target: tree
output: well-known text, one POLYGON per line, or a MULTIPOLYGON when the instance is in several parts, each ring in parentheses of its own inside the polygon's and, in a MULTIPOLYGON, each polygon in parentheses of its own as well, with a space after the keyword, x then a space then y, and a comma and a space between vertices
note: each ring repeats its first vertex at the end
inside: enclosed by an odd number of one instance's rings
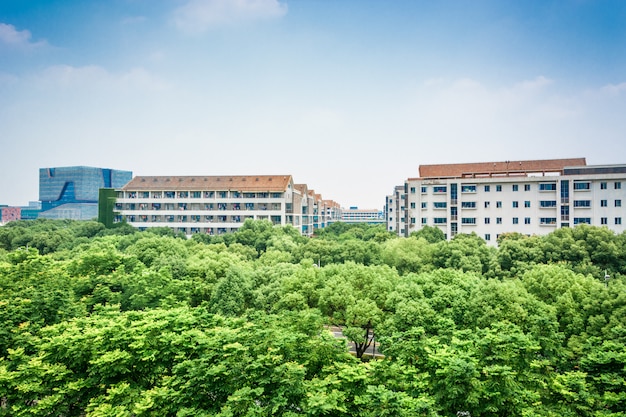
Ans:
POLYGON ((422 238, 429 243, 436 243, 446 241, 446 237, 443 231, 437 227, 431 226, 423 226, 420 230, 412 232, 409 236, 417 239, 422 238))

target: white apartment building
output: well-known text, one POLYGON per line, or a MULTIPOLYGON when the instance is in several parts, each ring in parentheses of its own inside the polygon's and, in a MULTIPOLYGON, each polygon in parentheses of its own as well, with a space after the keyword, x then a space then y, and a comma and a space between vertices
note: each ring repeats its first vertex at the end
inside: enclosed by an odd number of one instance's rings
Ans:
POLYGON ((324 203, 320 195, 309 194, 306 185, 295 185, 291 175, 260 175, 258 176, 137 176, 118 191, 115 205, 116 221, 125 221, 141 230, 152 227, 169 227, 188 236, 198 233, 217 235, 237 231, 246 219, 268 220, 277 225, 293 225, 305 236, 313 235, 315 228, 323 227, 334 220, 326 216, 326 207, 330 202, 324 203))
POLYGON ((421 165, 419 169, 420 177, 407 179, 404 186, 404 213, 395 202, 387 207, 388 230, 395 231, 400 235, 406 236, 426 225, 440 228, 449 239, 459 233, 475 233, 494 246, 497 238, 501 233, 516 232, 528 235, 545 235, 560 227, 573 227, 579 224, 605 226, 617 233, 624 232, 626 225, 626 165, 587 166, 584 158, 570 159, 542 160, 433 165, 421 165), (405 219, 399 223, 392 222, 391 208, 395 210, 395 218, 405 219))
POLYGON ((405 220, 404 216, 406 209, 404 204, 406 196, 404 192, 404 186, 395 186, 393 194, 386 197, 385 212, 385 221, 387 225, 387 230, 404 236, 405 220))

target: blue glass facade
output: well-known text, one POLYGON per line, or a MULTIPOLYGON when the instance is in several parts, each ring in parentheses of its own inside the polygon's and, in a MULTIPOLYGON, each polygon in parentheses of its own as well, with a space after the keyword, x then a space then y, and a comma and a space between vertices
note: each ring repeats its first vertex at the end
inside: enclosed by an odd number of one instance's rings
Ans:
POLYGON ((67 218, 79 220, 95 219, 98 214, 98 197, 100 188, 121 188, 132 179, 132 172, 105 168, 76 166, 70 167, 40 168, 39 177, 39 197, 42 207, 42 211, 38 216, 42 218, 67 218))

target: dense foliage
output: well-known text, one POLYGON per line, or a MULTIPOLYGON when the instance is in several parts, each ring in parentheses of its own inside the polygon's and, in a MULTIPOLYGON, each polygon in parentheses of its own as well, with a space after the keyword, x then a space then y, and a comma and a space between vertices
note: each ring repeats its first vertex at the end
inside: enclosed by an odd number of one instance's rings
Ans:
POLYGON ((0 228, 0 416, 431 416, 623 416, 626 409, 626 236, 591 226, 561 229, 543 237, 512 234, 500 236, 497 249, 474 235, 460 235, 447 242, 437 230, 426 228, 408 238, 396 238, 382 227, 335 224, 311 238, 303 238, 292 227, 274 227, 268 222, 247 222, 235 235, 183 237, 163 228, 141 233, 123 224, 109 230, 96 222, 35 221, 11 223, 0 228), (330 326, 340 326, 348 341, 332 336, 330 326), (374 345, 381 355, 370 356, 374 345))

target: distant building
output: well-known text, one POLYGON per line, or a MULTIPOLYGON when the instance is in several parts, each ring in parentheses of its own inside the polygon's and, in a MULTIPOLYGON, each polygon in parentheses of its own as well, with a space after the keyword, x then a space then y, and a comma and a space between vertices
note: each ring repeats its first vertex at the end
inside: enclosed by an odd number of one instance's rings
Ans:
POLYGON ((155 227, 169 227, 188 236, 198 233, 214 235, 236 232, 246 219, 268 220, 277 225, 293 225, 302 235, 311 236, 316 229, 326 227, 330 222, 338 220, 338 204, 324 199, 304 184, 295 184, 291 175, 259 175, 257 176, 138 176, 118 190, 115 206, 116 218, 118 222, 123 220, 140 229, 155 227))
POLYGON ((24 206, 20 207, 21 209, 21 220, 32 220, 37 219, 41 210, 41 201, 31 201, 28 206, 24 206))
POLYGON ((20 220, 32 220, 36 219, 38 215, 41 210, 41 206, 39 202, 30 202, 28 206, 10 206, 4 205, 0 206, 0 224, 5 224, 11 221, 20 220))
POLYGON ((61 219, 88 220, 98 218, 98 197, 100 188, 120 188, 132 179, 132 172, 112 169, 81 166, 68 167, 41 168, 39 174, 39 199, 41 203, 41 211, 38 218, 61 219))
POLYGON ((14 207, 4 206, 0 208, 0 224, 4 224, 13 221, 21 219, 21 207, 14 207))
POLYGON ((419 167, 420 177, 407 179, 402 189, 396 187, 396 195, 387 197, 387 228, 405 237, 427 225, 441 229, 449 239, 460 233, 475 233, 493 245, 500 233, 517 232, 527 235, 544 235, 562 227, 571 227, 581 224, 604 226, 618 233, 625 231, 626 203, 626 165, 587 166, 584 158, 566 159, 515 161, 458 164, 423 165, 419 167))
POLYGON ((348 209, 342 209, 341 221, 347 223, 355 223, 378 224, 385 224, 385 218, 382 211, 375 209, 360 209, 357 207, 351 207, 348 209))

